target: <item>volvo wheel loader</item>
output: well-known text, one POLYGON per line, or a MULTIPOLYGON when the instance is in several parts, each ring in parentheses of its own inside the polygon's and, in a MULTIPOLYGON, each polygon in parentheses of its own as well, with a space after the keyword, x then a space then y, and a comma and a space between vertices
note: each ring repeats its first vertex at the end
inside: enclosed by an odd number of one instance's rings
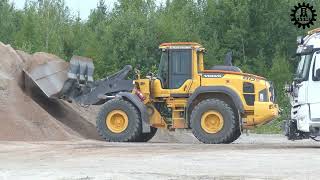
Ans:
POLYGON ((72 58, 69 65, 62 65, 58 62, 50 62, 37 67, 26 73, 40 88, 49 98, 57 98, 85 105, 101 105, 101 110, 97 117, 96 124, 98 132, 105 140, 115 142, 146 142, 154 136, 158 128, 163 128, 171 130, 180 129, 191 129, 195 137, 202 142, 216 144, 233 142, 240 136, 243 129, 248 129, 269 122, 278 115, 278 107, 275 101, 275 96, 272 82, 268 81, 264 78, 256 75, 244 73, 238 68, 231 65, 231 55, 228 53, 226 65, 215 66, 210 69, 204 69, 204 54, 205 50, 199 43, 186 42, 164 43, 159 46, 162 53, 157 76, 151 73, 145 78, 141 78, 138 70, 135 71, 136 77, 133 81, 127 78, 128 74, 133 68, 129 65, 117 73, 103 79, 94 81, 93 77, 94 66, 90 59, 76 56, 72 58))

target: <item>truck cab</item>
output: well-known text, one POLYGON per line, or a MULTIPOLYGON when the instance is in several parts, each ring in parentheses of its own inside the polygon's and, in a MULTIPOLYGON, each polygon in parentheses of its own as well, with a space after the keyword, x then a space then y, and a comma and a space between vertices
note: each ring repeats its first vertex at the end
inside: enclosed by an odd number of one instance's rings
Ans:
POLYGON ((314 138, 320 135, 320 95, 317 93, 320 88, 320 28, 308 32, 308 35, 304 37, 298 37, 297 40, 298 47, 296 53, 296 57, 298 62, 293 82, 285 87, 285 89, 288 94, 290 98, 291 108, 291 116, 285 123, 285 133, 288 138, 292 140, 310 138, 314 138))

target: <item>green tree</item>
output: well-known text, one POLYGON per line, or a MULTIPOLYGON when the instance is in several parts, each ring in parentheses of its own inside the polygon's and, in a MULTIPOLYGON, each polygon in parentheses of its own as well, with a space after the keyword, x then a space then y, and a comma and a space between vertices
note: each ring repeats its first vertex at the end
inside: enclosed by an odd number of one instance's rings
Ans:
POLYGON ((268 78, 274 82, 276 91, 277 93, 277 101, 282 108, 287 109, 288 109, 289 105, 290 105, 287 98, 285 93, 284 92, 284 88, 285 84, 291 81, 292 81, 292 76, 291 65, 288 61, 288 59, 284 54, 284 53, 278 50, 277 50, 274 58, 272 61, 272 66, 268 78))
POLYGON ((15 15, 16 13, 13 5, 8 3, 10 2, 7 0, 0 0, 0 40, 4 43, 12 43, 12 42, 14 38, 14 33, 17 29, 19 26, 19 22, 15 15))

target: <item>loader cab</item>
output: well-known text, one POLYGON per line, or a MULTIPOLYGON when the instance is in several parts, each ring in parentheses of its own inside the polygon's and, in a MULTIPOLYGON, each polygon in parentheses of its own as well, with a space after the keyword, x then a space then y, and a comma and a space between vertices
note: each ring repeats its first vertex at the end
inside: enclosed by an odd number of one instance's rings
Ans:
POLYGON ((181 87, 187 80, 192 79, 192 53, 193 51, 192 46, 185 46, 179 44, 179 46, 174 44, 170 44, 170 46, 166 46, 162 48, 161 49, 161 57, 157 78, 161 81, 161 85, 163 89, 177 89, 181 87))

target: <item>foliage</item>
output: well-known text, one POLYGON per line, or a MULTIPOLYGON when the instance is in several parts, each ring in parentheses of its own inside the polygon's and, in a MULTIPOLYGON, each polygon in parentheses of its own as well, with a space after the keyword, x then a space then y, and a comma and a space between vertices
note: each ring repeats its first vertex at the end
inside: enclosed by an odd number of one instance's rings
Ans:
MULTIPOLYGON (((293 73, 291 58, 295 51, 296 46, 295 41, 296 36, 306 33, 294 26, 290 20, 290 9, 299 2, 295 0, 286 1, 270 0, 245 0, 241 1, 229 0, 169 0, 157 6, 157 0, 118 0, 111 10, 104 0, 100 0, 96 8, 92 10, 87 20, 81 20, 79 16, 71 14, 63 0, 47 0, 27 1, 23 10, 18 10, 7 0, 0 0, 0 41, 10 44, 16 48, 25 50, 29 52, 44 51, 56 54, 67 60, 74 54, 92 57, 96 66, 96 77, 101 78, 118 70, 127 64, 137 67, 145 74, 150 70, 155 71, 160 58, 158 46, 161 42, 180 41, 195 41, 204 45, 208 51, 205 61, 207 67, 217 64, 222 63, 226 52, 232 50, 234 54, 234 63, 246 72, 265 76, 274 81, 278 95, 278 102, 286 114, 288 114, 289 104, 282 89, 285 83, 290 81, 293 73)), ((309 2, 315 6, 319 4, 319 0, 309 2)))

